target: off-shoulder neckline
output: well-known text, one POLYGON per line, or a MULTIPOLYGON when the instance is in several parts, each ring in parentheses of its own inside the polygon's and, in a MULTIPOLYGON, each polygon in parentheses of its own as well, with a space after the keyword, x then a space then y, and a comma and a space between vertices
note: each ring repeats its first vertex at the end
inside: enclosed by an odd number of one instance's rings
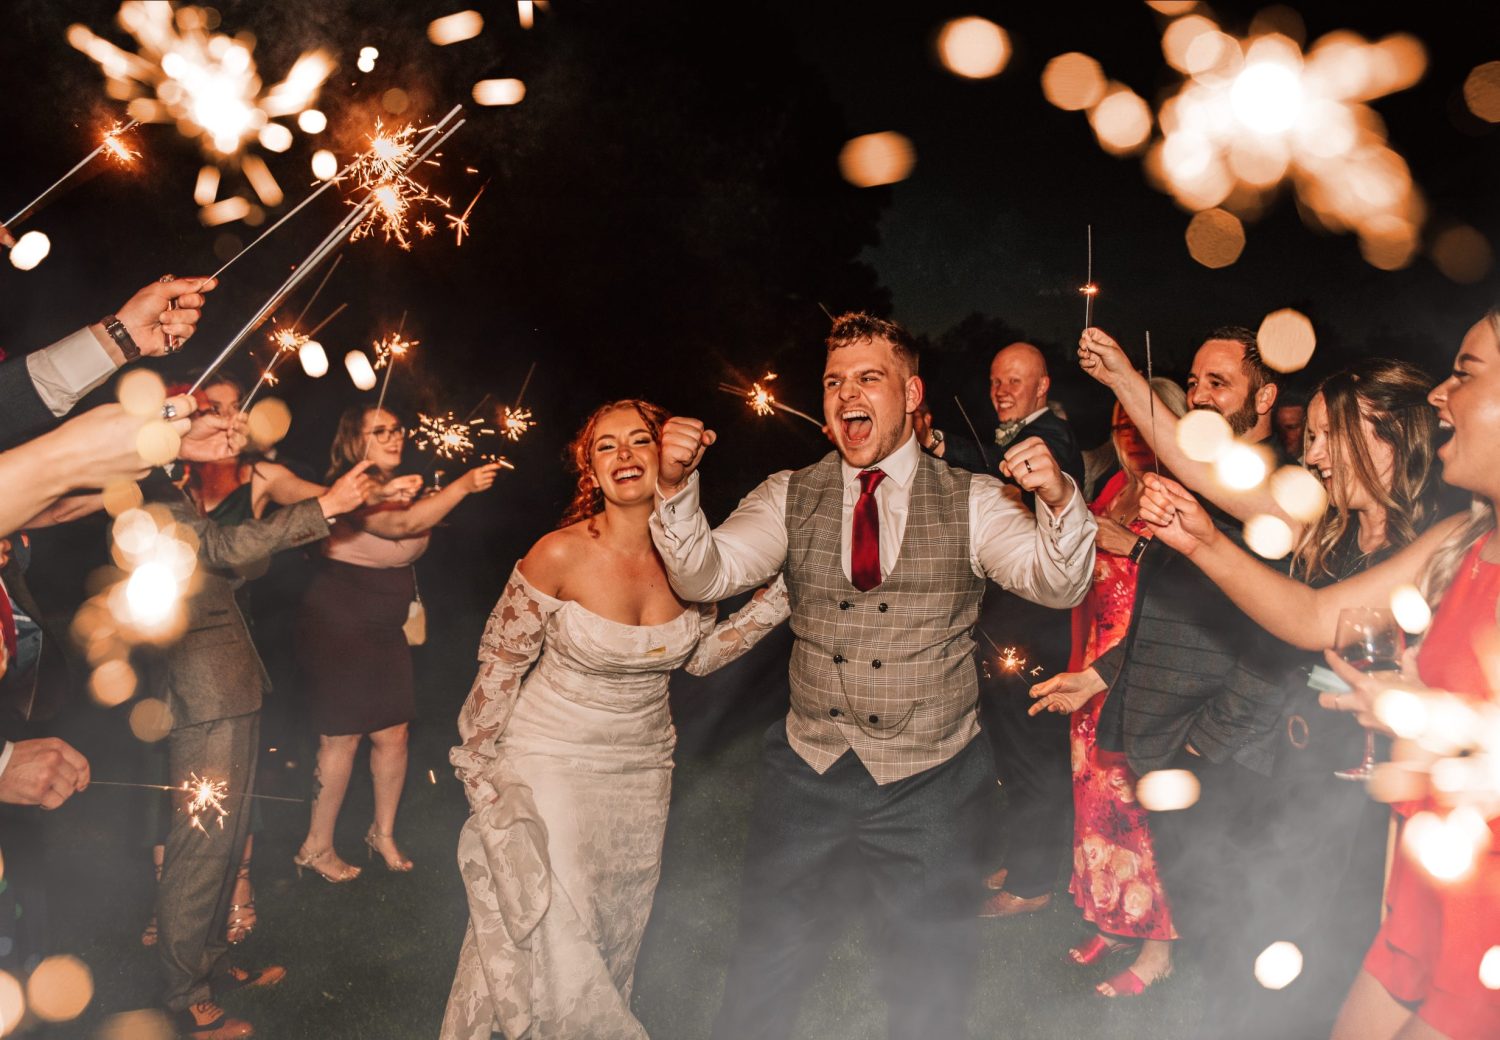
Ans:
POLYGON ((609 618, 590 610, 575 600, 567 600, 552 596, 536 588, 520 570, 518 562, 513 568, 512 573, 513 578, 518 579, 530 594, 547 603, 556 604, 558 609, 571 606, 593 618, 621 628, 636 630, 649 630, 661 628, 678 623, 685 617, 702 613, 702 606, 698 604, 691 604, 678 615, 666 621, 652 625, 632 625, 609 618))

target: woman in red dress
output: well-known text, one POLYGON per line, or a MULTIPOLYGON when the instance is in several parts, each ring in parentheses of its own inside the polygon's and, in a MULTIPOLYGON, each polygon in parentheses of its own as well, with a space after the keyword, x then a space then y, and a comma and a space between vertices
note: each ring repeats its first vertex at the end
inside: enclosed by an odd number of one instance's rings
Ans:
MULTIPOLYGON (((1071 710, 1071 753, 1075 807, 1074 868, 1069 888, 1084 917, 1097 930, 1089 941, 1068 951, 1073 962, 1086 967, 1117 951, 1140 945, 1139 955, 1130 969, 1144 986, 1172 971, 1172 941, 1177 937, 1158 873, 1145 809, 1134 800, 1135 776, 1122 752, 1102 751, 1096 744, 1096 725, 1107 691, 1076 707, 1056 700, 1039 700, 1030 712, 1071 710)), ((1156 458, 1122 408, 1114 406, 1112 437, 1121 469, 1090 505, 1099 525, 1093 583, 1086 598, 1073 612, 1073 651, 1068 671, 1076 673, 1120 641, 1127 632, 1134 598, 1138 555, 1131 553, 1141 539, 1150 537, 1149 525, 1139 517, 1143 475, 1155 468, 1156 458)), ((1157 378, 1150 385, 1175 416, 1183 415, 1186 405, 1184 391, 1170 380, 1157 378)), ((1117 996, 1113 980, 1098 984, 1101 996, 1117 996)))
MULTIPOLYGON (((1308 649, 1331 648, 1340 609, 1386 604, 1404 586, 1417 584, 1438 609, 1414 662, 1409 658, 1404 685, 1433 706, 1448 693, 1469 704, 1477 716, 1446 754, 1498 753, 1477 714, 1500 706, 1495 673, 1481 662, 1494 659, 1500 618, 1500 544, 1493 536, 1500 490, 1500 310, 1492 311, 1466 333, 1450 375, 1429 395, 1443 427, 1453 434, 1439 450, 1447 483, 1475 493, 1470 514, 1441 521, 1393 557, 1347 580, 1313 590, 1256 564, 1217 531, 1193 498, 1173 482, 1149 482, 1141 512, 1164 540, 1193 560, 1251 617, 1277 637, 1308 649)), ((1387 915, 1334 1025, 1333 1040, 1475 1040, 1500 1036, 1500 989, 1490 987, 1500 926, 1500 816, 1495 815, 1497 791, 1456 791, 1475 782, 1472 774, 1396 807, 1407 823, 1386 891, 1387 915), (1449 862, 1423 861, 1419 830, 1446 823, 1463 838, 1449 862)), ((1379 696, 1393 685, 1391 678, 1366 677, 1327 651, 1327 663, 1348 683, 1352 692, 1324 695, 1324 707, 1354 712, 1366 726, 1385 728, 1379 696)), ((1434 755, 1413 743, 1396 745, 1398 757, 1407 758, 1407 775, 1420 782, 1434 755)))

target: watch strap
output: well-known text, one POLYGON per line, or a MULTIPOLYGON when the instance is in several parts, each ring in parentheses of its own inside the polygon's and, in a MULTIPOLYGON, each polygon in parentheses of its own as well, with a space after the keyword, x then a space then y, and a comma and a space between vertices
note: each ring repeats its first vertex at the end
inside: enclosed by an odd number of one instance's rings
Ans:
POLYGON ((101 319, 106 332, 120 349, 126 361, 131 362, 137 360, 141 357, 141 352, 125 325, 116 315, 110 314, 101 319))

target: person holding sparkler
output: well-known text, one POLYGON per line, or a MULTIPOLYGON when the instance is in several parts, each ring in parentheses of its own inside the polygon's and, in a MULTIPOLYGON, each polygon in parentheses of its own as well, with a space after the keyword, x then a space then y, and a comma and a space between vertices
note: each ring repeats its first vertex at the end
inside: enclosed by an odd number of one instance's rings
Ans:
POLYGON ((0 442, 12 441, 46 428, 122 366, 141 357, 174 353, 194 333, 209 292, 218 284, 212 279, 166 277, 139 290, 115 312, 46 348, 0 364, 0 442))
MULTIPOLYGON (((175 523, 197 537, 200 582, 187 601, 186 631, 165 650, 166 684, 173 725, 168 741, 169 771, 173 781, 200 775, 232 792, 227 801, 228 823, 203 828, 192 813, 178 811, 168 836, 158 892, 159 952, 165 986, 163 1001, 182 1035, 201 1038, 244 1037, 254 1032, 248 1024, 227 1016, 214 997, 241 987, 273 985, 286 975, 282 967, 268 967, 254 973, 230 964, 224 929, 249 826, 248 796, 254 786, 265 671, 234 598, 237 568, 249 566, 280 550, 328 537, 333 519, 361 507, 373 489, 364 463, 343 476, 321 497, 294 504, 269 517, 227 526, 202 516, 196 504, 162 474, 144 483, 147 499, 165 506, 175 523)), ((184 788, 176 798, 180 811, 193 791, 184 788)))
MULTIPOLYGON (((1108 690, 1077 704, 1058 696, 1035 700, 1029 709, 1032 716, 1043 710, 1069 715, 1074 806, 1073 871, 1069 889, 1084 918, 1097 929, 1092 939, 1069 950, 1072 962, 1088 967, 1119 950, 1140 946, 1140 954, 1130 970, 1145 980, 1170 971, 1172 943, 1177 937, 1158 870, 1146 813, 1133 796, 1136 778, 1125 755, 1099 747, 1096 726, 1108 690)), ((1150 526, 1138 516, 1144 476, 1157 461, 1121 407, 1114 406, 1112 441, 1121 470, 1090 506, 1099 527, 1093 579, 1087 598, 1072 612, 1073 649, 1069 669, 1076 672, 1118 643, 1128 631, 1134 599, 1138 561, 1150 526)), ((1186 412, 1185 392, 1168 379, 1156 378, 1150 386, 1175 416, 1186 412)), ((1101 983, 1101 995, 1113 995, 1113 987, 1101 983)))
POLYGON ((737 658, 788 617, 784 584, 760 590, 747 606, 718 625, 713 604, 692 605, 673 593, 649 529, 659 468, 658 438, 668 413, 647 401, 627 400, 603 405, 589 417, 569 447, 578 490, 558 530, 542 538, 515 567, 480 641, 480 671, 458 721, 463 744, 450 753, 474 812, 460 834, 459 865, 468 885, 471 917, 441 1034, 444 1040, 488 1040, 494 1031, 538 1040, 646 1036, 629 1007, 634 966, 656 889, 669 802, 675 732, 668 707, 668 679, 679 666, 701 676, 737 658))
MULTIPOLYGON (((409 503, 393 501, 351 517, 324 546, 324 558, 310 584, 298 614, 297 660, 303 669, 319 745, 309 829, 294 862, 333 883, 352 881, 360 873, 334 851, 335 827, 361 739, 370 737, 375 818, 364 836, 371 857, 378 854, 389 871, 408 872, 414 866, 395 843, 394 827, 406 773, 408 724, 415 716, 412 661, 403 627, 420 607, 413 564, 426 550, 432 529, 469 495, 489 489, 502 466, 489 461, 475 467, 445 487, 409 503)), ((331 451, 330 479, 368 462, 377 481, 390 483, 402 460, 406 432, 395 414, 382 408, 356 405, 342 415, 331 451)))
MULTIPOLYGON (((1223 537, 1191 494, 1174 482, 1150 478, 1141 513, 1158 528, 1158 538, 1189 558, 1256 622, 1296 646, 1318 651, 1351 691, 1321 695, 1323 707, 1355 714, 1362 725, 1391 731, 1391 691, 1420 698, 1423 724, 1404 727, 1403 765, 1418 787, 1401 792, 1397 811, 1407 821, 1386 888, 1387 913, 1334 1026, 1334 1040, 1417 1036, 1469 1040, 1500 1035, 1500 992, 1481 983, 1482 960, 1493 943, 1500 916, 1500 817, 1493 817, 1494 787, 1474 792, 1435 783, 1442 764, 1426 745, 1494 755, 1479 719, 1467 720, 1462 704, 1493 712, 1500 698, 1486 661, 1500 614, 1500 550, 1495 539, 1495 503, 1500 497, 1500 437, 1493 418, 1500 403, 1500 312, 1498 307, 1467 330, 1450 375, 1429 393, 1439 424, 1452 435, 1437 451, 1446 483, 1474 493, 1470 512, 1437 522, 1390 557, 1354 575, 1319 588, 1303 585, 1255 562, 1223 537), (1363 674, 1332 651, 1340 610, 1394 602, 1394 594, 1415 584, 1436 609, 1418 652, 1406 654, 1399 680, 1391 672, 1363 674), (1433 871, 1417 824, 1465 816, 1473 823, 1458 840, 1459 870, 1433 871), (1463 732, 1442 733, 1440 707, 1463 732)), ((1310 408, 1310 434, 1318 417, 1310 408)))
POLYGON ((777 473, 749 494, 725 522, 712 531, 698 504, 697 464, 716 436, 695 419, 675 418, 664 427, 653 536, 676 593, 689 600, 712 600, 753 587, 784 570, 792 607, 791 711, 767 734, 745 868, 740 930, 714 1035, 721 1038, 789 1036, 803 988, 816 973, 818 957, 846 922, 837 918, 846 855, 852 856, 878 910, 890 1036, 896 1038, 963 1036, 974 977, 986 826, 996 789, 989 745, 978 736, 973 630, 986 583, 995 581, 1049 607, 1072 607, 1086 595, 1092 571, 1095 525, 1075 485, 1039 438, 1027 438, 1006 450, 1002 469, 1038 500, 1035 514, 1006 492, 998 477, 971 474, 922 454, 911 419, 924 394, 912 336, 897 324, 860 313, 837 318, 827 340, 822 409, 837 451, 801 471, 777 473))

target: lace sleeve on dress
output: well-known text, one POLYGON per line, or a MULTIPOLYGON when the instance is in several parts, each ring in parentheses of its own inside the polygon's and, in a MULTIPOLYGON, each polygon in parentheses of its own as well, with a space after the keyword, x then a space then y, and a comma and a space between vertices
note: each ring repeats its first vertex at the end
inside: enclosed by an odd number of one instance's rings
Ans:
POLYGON ((478 650, 479 670, 457 721, 462 744, 450 750, 450 760, 474 808, 487 804, 496 796, 488 780, 497 752, 495 743, 508 722, 524 678, 541 652, 547 620, 563 603, 534 589, 517 568, 512 573, 503 593, 489 617, 478 650))
POLYGON ((712 605, 703 605, 703 635, 695 651, 684 667, 692 675, 705 675, 733 661, 746 652, 790 615, 790 606, 784 578, 779 574, 773 582, 757 590, 747 604, 723 622, 715 625, 716 610, 712 605))

